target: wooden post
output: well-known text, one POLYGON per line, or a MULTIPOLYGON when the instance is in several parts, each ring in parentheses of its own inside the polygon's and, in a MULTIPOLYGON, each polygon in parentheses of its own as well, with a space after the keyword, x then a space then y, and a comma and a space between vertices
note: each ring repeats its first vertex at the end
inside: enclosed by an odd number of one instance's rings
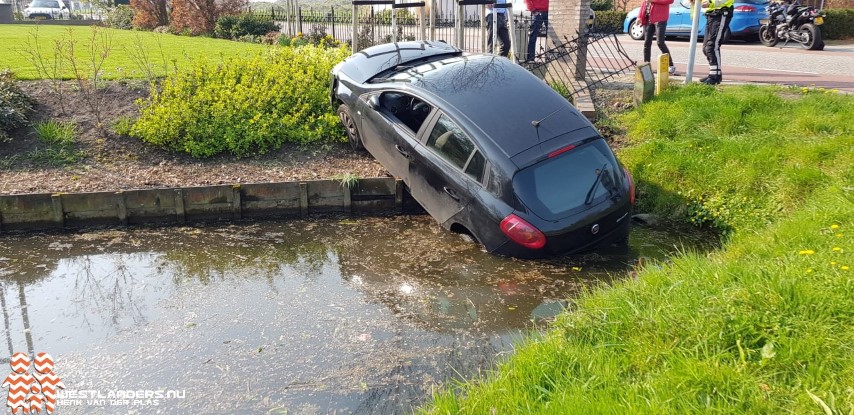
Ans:
POLYGON ((430 40, 435 42, 436 38, 436 16, 437 10, 438 0, 429 0, 431 5, 430 10, 430 14, 429 18, 430 24, 430 40))
POLYGON ((183 190, 181 189, 175 189, 175 200, 176 218, 177 222, 182 224, 186 222, 186 215, 183 190))
POLYGON ((60 227, 64 227, 64 216, 63 207, 61 193, 51 194, 52 205, 53 209, 53 219, 56 224, 60 227))
POLYGON ((464 28, 464 6, 458 3, 455 26, 456 28, 456 42, 455 46, 460 49, 464 49, 464 36, 463 32, 464 28))
POLYGON ((404 185, 402 180, 396 178, 395 185, 395 206, 397 211, 403 211, 403 195, 404 185))
POLYGON ((126 202, 125 201, 124 192, 120 191, 116 192, 117 214, 118 219, 121 225, 124 226, 128 225, 126 202))
POLYGON ((352 199, 351 190, 350 186, 342 182, 343 201, 344 209, 348 211, 348 212, 352 212, 352 199))
POLYGON ((308 200, 307 183, 299 183, 300 195, 300 211, 302 216, 308 215, 309 211, 308 200))
POLYGON ((236 184, 232 186, 232 210, 234 219, 242 219, 242 205, 240 188, 241 188, 240 184, 236 184))
POLYGON ((667 89, 669 85, 669 54, 663 54, 659 56, 658 62, 658 66, 657 81, 655 91, 655 95, 659 95, 667 89))

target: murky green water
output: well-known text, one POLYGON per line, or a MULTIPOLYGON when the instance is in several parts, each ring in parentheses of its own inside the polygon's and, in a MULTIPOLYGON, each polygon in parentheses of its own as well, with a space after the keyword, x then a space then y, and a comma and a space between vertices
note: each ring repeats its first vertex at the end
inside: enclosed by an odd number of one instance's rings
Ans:
POLYGON ((581 286, 625 277, 638 256, 661 258, 678 249, 708 249, 701 236, 635 227, 629 252, 539 261, 524 261, 490 256, 460 237, 439 229, 428 216, 386 218, 340 219, 156 229, 110 230, 90 233, 0 237, 0 290, 4 323, 1 339, 3 354, 49 352, 57 361, 56 371, 67 387, 59 404, 61 414, 137 413, 196 414, 235 413, 404 413, 423 402, 433 388, 489 370, 498 358, 511 352, 522 331, 537 327, 559 312, 581 286), (109 399, 130 394, 131 399, 109 399))

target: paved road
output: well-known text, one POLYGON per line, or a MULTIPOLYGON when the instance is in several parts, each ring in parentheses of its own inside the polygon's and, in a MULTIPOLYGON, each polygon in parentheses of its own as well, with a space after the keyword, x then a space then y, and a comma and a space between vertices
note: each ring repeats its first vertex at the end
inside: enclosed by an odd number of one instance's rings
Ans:
MULTIPOLYGON (((746 43, 734 41, 721 47, 724 82, 751 82, 824 87, 854 92, 854 44, 827 45, 824 51, 807 51, 794 44, 784 47, 769 48, 758 43, 746 43)), ((684 75, 687 69, 690 44, 688 40, 679 39, 675 40, 668 39, 667 44, 674 58, 679 75, 684 75)), ((619 35, 620 41, 633 59, 642 60, 643 42, 633 40, 626 35, 619 35)), ((697 47, 694 71, 694 80, 706 75, 709 68, 700 43, 697 47)), ((659 54, 657 47, 653 44, 653 59, 659 54)))

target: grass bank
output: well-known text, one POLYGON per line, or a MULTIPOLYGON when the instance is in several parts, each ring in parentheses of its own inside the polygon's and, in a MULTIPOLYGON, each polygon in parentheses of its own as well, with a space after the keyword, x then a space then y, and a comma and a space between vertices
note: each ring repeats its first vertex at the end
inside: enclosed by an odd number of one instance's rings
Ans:
POLYGON ((854 128, 849 118, 854 112, 854 97, 811 91, 745 87, 715 89, 696 86, 673 91, 620 119, 632 138, 620 156, 634 174, 641 191, 642 208, 726 230, 728 239, 720 251, 705 256, 687 253, 665 264, 649 264, 635 278, 590 292, 576 302, 573 312, 562 316, 549 333, 520 347, 517 353, 486 378, 440 392, 423 412, 441 414, 476 413, 634 414, 733 413, 809 413, 846 414, 854 412, 854 259, 854 128))
MULTIPOLYGON (((74 57, 84 65, 91 63, 91 45, 110 44, 109 54, 103 64, 102 71, 103 79, 142 79, 150 75, 163 76, 176 64, 184 63, 196 57, 223 58, 238 56, 263 50, 267 46, 212 38, 179 36, 159 33, 99 28, 81 26, 27 25, 0 25, 0 45, 5 45, 0 51, 0 69, 10 68, 19 79, 29 80, 41 78, 28 55, 28 50, 39 48, 46 61, 53 62, 57 42, 75 41, 74 57)), ((64 76, 71 79, 71 73, 67 72, 64 76)))

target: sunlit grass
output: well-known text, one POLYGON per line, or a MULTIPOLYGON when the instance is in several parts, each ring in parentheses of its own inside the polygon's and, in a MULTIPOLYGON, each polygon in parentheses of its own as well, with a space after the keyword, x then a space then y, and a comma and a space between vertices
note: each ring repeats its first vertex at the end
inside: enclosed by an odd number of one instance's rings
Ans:
MULTIPOLYGON (((111 47, 103 69, 103 78, 108 79, 135 78, 146 78, 149 71, 157 76, 164 76, 170 68, 196 57, 204 57, 216 59, 256 52, 268 46, 212 38, 181 36, 148 32, 100 28, 96 29, 109 39, 111 47), (145 51, 143 59, 139 59, 141 50, 145 51), (149 65, 150 69, 144 68, 145 64, 149 65)), ((89 47, 92 43, 94 28, 83 26, 29 25, 0 25, 0 70, 7 67, 11 69, 19 79, 37 79, 42 78, 26 52, 37 46, 48 61, 52 60, 56 41, 72 39, 76 42, 75 56, 83 65, 91 61, 89 47)), ((65 77, 70 78, 70 73, 66 70, 65 77)))
POLYGON ((690 209, 711 208, 710 200, 731 210, 709 224, 731 231, 721 250, 707 255, 687 253, 662 264, 649 264, 634 278, 584 294, 541 340, 532 340, 488 377, 437 392, 432 403, 421 411, 436 414, 686 414, 809 413, 848 414, 854 412, 854 262, 854 145, 851 118, 854 96, 748 87, 724 88, 691 87, 673 91, 620 120, 628 128, 633 144, 620 154, 643 188, 643 206, 678 220, 699 216, 690 209), (810 122, 792 114, 808 113, 810 122))

